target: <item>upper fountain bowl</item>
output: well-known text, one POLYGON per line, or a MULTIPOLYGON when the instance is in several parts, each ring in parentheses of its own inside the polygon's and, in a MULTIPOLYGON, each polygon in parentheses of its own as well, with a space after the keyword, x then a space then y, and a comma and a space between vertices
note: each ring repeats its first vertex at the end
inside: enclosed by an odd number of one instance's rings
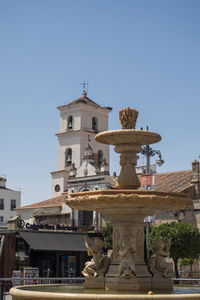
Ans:
MULTIPOLYGON (((138 115, 138 111, 134 108, 130 108, 129 107, 127 108, 123 108, 123 109, 119 111, 119 118, 122 126, 122 130, 115 130, 98 133, 95 138, 97 142, 101 142, 100 143, 118 146, 124 144, 129 145, 129 150, 131 144, 135 149, 135 146, 140 148, 138 150, 139 153, 141 150, 140 146, 145 145, 153 144, 158 142, 161 140, 161 136, 158 134, 153 132, 141 130, 135 130, 136 123, 138 115)), ((114 150, 117 152, 119 151, 114 150)))
POLYGON ((131 144, 137 146, 147 145, 156 143, 160 141, 162 137, 158 134, 154 132, 141 130, 129 129, 123 129, 121 130, 114 130, 102 132, 98 134, 97 134, 95 138, 97 142, 105 144, 115 145, 115 146, 123 144, 131 144))

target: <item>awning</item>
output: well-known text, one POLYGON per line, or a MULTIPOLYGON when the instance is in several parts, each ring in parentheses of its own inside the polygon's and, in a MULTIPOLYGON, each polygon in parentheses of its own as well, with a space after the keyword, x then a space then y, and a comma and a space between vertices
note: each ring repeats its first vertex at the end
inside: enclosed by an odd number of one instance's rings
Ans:
POLYGON ((20 231, 19 232, 20 236, 29 244, 30 248, 34 250, 47 251, 87 251, 85 244, 84 237, 88 234, 78 233, 72 233, 70 232, 66 233, 50 232, 20 231))

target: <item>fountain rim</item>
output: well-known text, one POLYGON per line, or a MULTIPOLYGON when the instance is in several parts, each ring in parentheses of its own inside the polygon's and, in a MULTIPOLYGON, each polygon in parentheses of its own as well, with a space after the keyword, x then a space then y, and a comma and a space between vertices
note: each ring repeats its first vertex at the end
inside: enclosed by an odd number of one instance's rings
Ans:
POLYGON ((155 132, 145 130, 133 129, 118 129, 116 130, 112 130, 104 131, 99 133, 95 136, 95 140, 100 143, 112 145, 127 144, 132 144, 140 146, 141 145, 147 145, 156 143, 162 140, 161 135, 155 132), (137 137, 148 137, 150 141, 143 141, 135 143, 133 139, 137 137), (118 142, 119 137, 129 137, 133 138, 129 140, 124 142, 118 142), (112 136, 113 140, 109 140, 112 136))
POLYGON ((180 194, 171 192, 168 193, 160 191, 150 190, 134 190, 114 189, 112 190, 105 190, 89 191, 74 193, 72 193, 70 198, 66 198, 65 203, 70 207, 75 209, 84 210, 95 210, 100 212, 104 215, 112 216, 121 214, 122 212, 127 215, 133 214, 146 215, 153 215, 162 211, 176 210, 181 208, 184 210, 188 208, 192 203, 190 199, 185 195, 180 194))
POLYGON ((103 196, 104 195, 115 195, 120 194, 131 195, 135 195, 154 196, 152 195, 161 196, 168 196, 177 197, 188 198, 187 195, 186 195, 182 193, 168 192, 156 190, 148 190, 130 189, 125 189, 115 188, 111 189, 103 190, 85 191, 73 193, 70 194, 70 198, 67 199, 88 195, 87 196, 99 195, 103 196))
MULTIPOLYGON (((54 299, 67 300, 92 300, 96 299, 103 300, 143 300, 147 299, 166 300, 176 300, 174 299, 191 300, 196 299, 200 300, 200 294, 155 294, 151 295, 145 294, 141 295, 133 294, 132 295, 128 294, 94 294, 96 293, 91 294, 83 293, 84 294, 76 293, 68 293, 48 292, 34 291, 33 285, 28 285, 26 286, 20 286, 14 287, 10 289, 9 293, 14 299, 29 300, 37 299, 44 300, 50 300, 54 299), (26 289, 26 290, 23 289, 24 287, 29 288, 33 287, 33 290, 26 289)), ((45 287, 62 286, 62 284, 55 284, 51 285, 47 284, 36 285, 39 286, 45 287)))

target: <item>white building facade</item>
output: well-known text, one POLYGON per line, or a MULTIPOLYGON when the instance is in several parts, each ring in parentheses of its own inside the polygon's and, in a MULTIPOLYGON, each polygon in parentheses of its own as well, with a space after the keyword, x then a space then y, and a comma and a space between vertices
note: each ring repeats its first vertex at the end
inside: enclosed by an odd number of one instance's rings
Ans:
POLYGON ((16 215, 16 213, 15 209, 21 206, 21 192, 19 191, 13 190, 6 187, 6 178, 4 177, 0 177, 0 228, 7 228, 7 223, 10 218, 16 215))
POLYGON ((101 106, 86 96, 88 94, 84 91, 81 97, 65 105, 57 107, 60 113, 59 124, 59 131, 56 135, 58 139, 58 150, 57 159, 58 165, 57 170, 51 172, 52 179, 51 186, 51 198, 47 200, 17 209, 17 213, 24 222, 32 224, 41 218, 58 219, 58 215, 66 217, 61 225, 68 225, 85 230, 89 227, 101 228, 101 216, 95 212, 73 210, 65 203, 65 199, 73 192, 86 191, 101 189, 107 189, 111 187, 109 172, 109 145, 101 144, 95 141, 95 135, 100 132, 108 130, 108 115, 112 108, 101 106))
MULTIPOLYGON (((109 163, 109 145, 101 144, 95 141, 95 135, 100 132, 108 130, 108 115, 112 108, 101 106, 86 96, 88 94, 84 91, 81 97, 66 105, 57 107, 60 112, 60 122, 59 131, 56 135, 58 138, 58 170, 51 173, 52 175, 52 181, 51 196, 55 197, 62 194, 64 192, 68 192, 68 197, 72 192, 86 191, 98 189, 106 189, 110 188, 109 163)), ((94 226, 96 228, 100 228, 101 224, 101 216, 95 212, 71 210, 72 221, 72 225, 78 227, 94 226)))
POLYGON ((109 145, 100 144, 95 141, 95 135, 100 132, 108 130, 108 113, 113 109, 109 107, 102 107, 87 97, 87 93, 84 91, 81 97, 66 105, 57 107, 60 112, 60 122, 59 131, 56 135, 58 138, 58 169, 51 173, 52 177, 51 198, 56 197, 64 192, 68 190, 68 183, 69 171, 73 163, 76 169, 79 169, 83 161, 85 153, 84 152, 88 144, 88 138, 90 141, 90 145, 93 150, 94 163, 96 167, 100 167, 100 165, 104 160, 109 166, 109 145))

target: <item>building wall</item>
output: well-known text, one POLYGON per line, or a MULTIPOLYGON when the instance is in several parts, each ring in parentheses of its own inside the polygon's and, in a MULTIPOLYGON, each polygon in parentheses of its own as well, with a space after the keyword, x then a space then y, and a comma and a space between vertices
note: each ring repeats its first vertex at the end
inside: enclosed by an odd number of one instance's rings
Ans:
POLYGON ((89 107, 87 107, 87 110, 85 109, 78 112, 76 110, 73 115, 73 110, 69 109, 70 113, 66 113, 66 117, 64 119, 61 113, 60 128, 59 134, 65 132, 64 134, 58 136, 58 170, 61 170, 65 168, 65 152, 68 148, 72 148, 72 162, 75 163, 76 168, 79 168, 81 164, 83 159, 85 146, 88 144, 88 135, 90 136, 91 144, 93 151, 97 154, 100 149, 103 151, 106 160, 109 165, 109 146, 95 142, 95 138, 96 132, 92 128, 92 118, 95 117, 97 118, 97 124, 98 132, 102 132, 108 129, 108 117, 107 113, 100 111, 92 109, 89 107), (67 130, 67 119, 71 114, 74 118, 73 125, 73 129, 67 130), (82 131, 75 131, 80 130, 82 131))
POLYGON ((96 117, 98 121, 98 132, 104 131, 108 129, 108 111, 106 111, 100 108, 96 108, 88 105, 78 104, 70 107, 69 106, 63 107, 60 111, 59 134, 60 133, 73 130, 80 130, 80 129, 93 131, 92 130, 92 121, 93 117, 96 117), (73 116, 73 126, 71 130, 67 128, 69 116, 73 116))
POLYGON ((52 173, 51 191, 51 196, 52 198, 60 196, 65 190, 66 192, 67 187, 68 173, 67 171, 62 171, 64 172, 58 172, 52 173), (57 189, 56 191, 56 186, 59 185, 60 189, 59 192, 57 189))
POLYGON ((59 107, 60 114, 59 123, 59 131, 57 135, 58 139, 58 155, 57 159, 58 163, 58 170, 52 173, 51 198, 61 195, 61 193, 67 190, 68 186, 68 175, 66 175, 71 167, 66 165, 66 153, 67 149, 72 149, 72 163, 74 163, 77 170, 81 166, 84 156, 84 152, 85 148, 88 144, 88 135, 90 140, 90 144, 93 149, 95 159, 95 163, 97 164, 98 152, 101 149, 106 160, 107 164, 109 164, 109 146, 98 143, 95 141, 95 137, 96 133, 104 131, 108 129, 108 114, 110 110, 105 109, 98 107, 94 107, 89 104, 78 103, 69 105, 59 107), (97 127, 95 130, 91 124, 94 117, 97 121, 97 127), (72 116, 72 128, 68 127, 69 116, 72 116), (60 185, 60 191, 58 192, 55 191, 55 186, 60 185), (59 173, 57 171, 63 171, 59 173))
POLYGON ((16 200, 16 208, 21 206, 21 192, 19 191, 12 190, 5 188, 0 188, 0 199, 4 199, 4 209, 0 209, 0 217, 3 217, 3 222, 0 222, 0 227, 7 227, 7 223, 10 218, 16 215, 16 211, 15 210, 11 210, 11 200, 16 200))
POLYGON ((17 215, 20 216, 21 219, 24 220, 25 224, 30 223, 28 224, 33 224, 33 213, 35 209, 30 209, 31 208, 27 209, 20 209, 22 210, 18 209, 17 211, 17 215))
POLYGON ((79 130, 81 126, 81 121, 80 108, 78 107, 72 108, 66 107, 68 108, 62 108, 62 110, 60 112, 59 130, 59 132, 63 132, 70 131, 67 127, 68 123, 68 119, 72 114, 73 118, 73 129, 70 129, 72 130, 79 130))
POLYGON ((72 163, 75 163, 75 166, 78 167, 80 166, 80 149, 82 145, 80 143, 80 137, 81 133, 80 132, 72 131, 68 134, 69 133, 64 134, 66 135, 58 136, 58 170, 63 170, 65 167, 65 153, 67 149, 71 148, 72 150, 72 163))
POLYGON ((103 110, 87 106, 87 108, 83 107, 80 112, 81 116, 81 128, 84 130, 88 130, 92 131, 92 120, 94 116, 97 120, 97 132, 101 132, 107 130, 108 128, 108 112, 103 111, 103 110))
POLYGON ((81 163, 82 163, 84 155, 85 148, 88 144, 88 136, 89 134, 90 141, 89 143, 93 150, 94 156, 94 157, 96 156, 97 158, 98 151, 101 150, 103 151, 103 156, 106 160, 106 161, 109 166, 109 145, 99 143, 95 141, 95 135, 97 134, 92 133, 92 134, 85 132, 83 132, 82 136, 81 134, 80 143, 81 144, 80 151, 80 159, 81 163))

